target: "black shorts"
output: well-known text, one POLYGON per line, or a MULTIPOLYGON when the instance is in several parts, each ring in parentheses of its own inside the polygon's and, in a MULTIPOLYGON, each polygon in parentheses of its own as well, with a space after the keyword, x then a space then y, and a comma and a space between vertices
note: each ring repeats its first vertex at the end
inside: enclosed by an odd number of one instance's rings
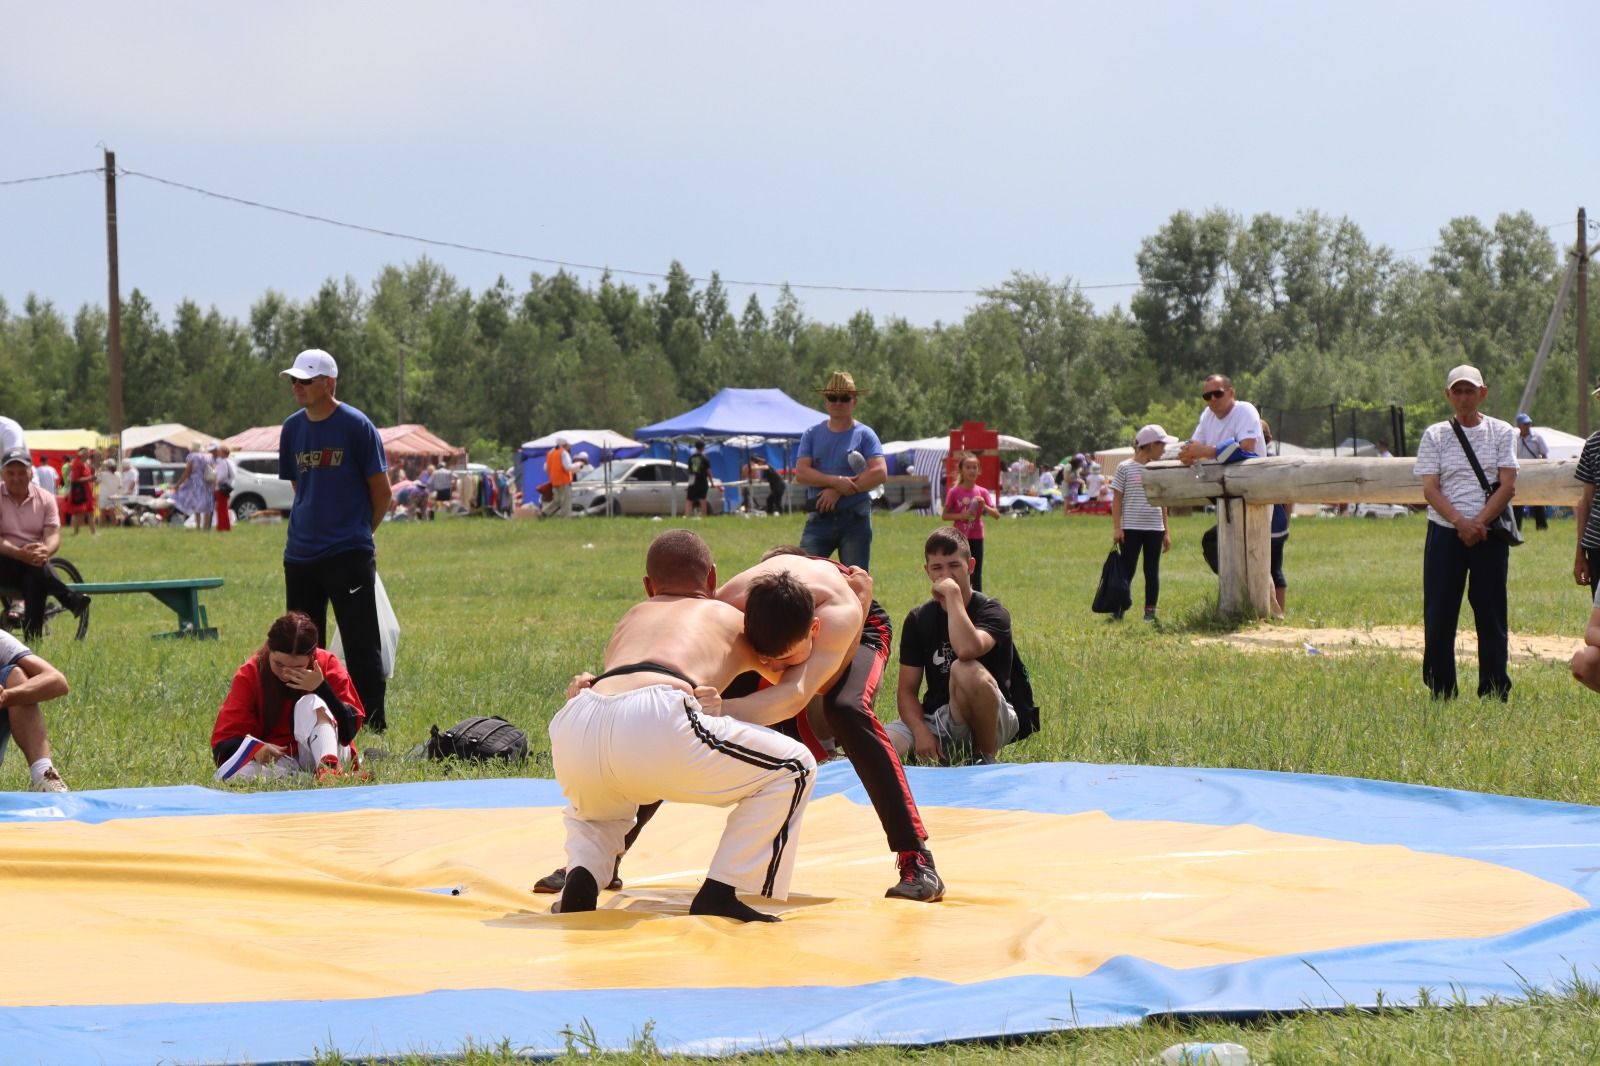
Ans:
POLYGON ((446 488, 434 490, 434 499, 439 502, 448 502, 452 499, 453 489, 446 488))
POLYGON ((696 481, 690 484, 687 490, 686 499, 692 502, 703 501, 707 498, 709 490, 709 484, 696 481))

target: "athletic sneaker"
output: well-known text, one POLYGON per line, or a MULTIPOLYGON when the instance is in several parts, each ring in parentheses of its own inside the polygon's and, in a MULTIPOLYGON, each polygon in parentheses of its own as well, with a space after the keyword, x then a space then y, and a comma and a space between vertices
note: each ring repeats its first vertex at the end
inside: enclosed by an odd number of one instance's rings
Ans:
POLYGON ((54 793, 64 793, 70 790, 53 765, 45 770, 40 781, 30 786, 30 791, 54 793))
MULTIPOLYGON (((564 891, 566 880, 566 870, 563 866, 535 882, 532 891, 537 894, 559 894, 564 891)), ((612 879, 605 887, 608 891, 618 891, 622 889, 623 885, 614 868, 614 874, 612 879)))
POLYGON ((946 886, 935 869, 931 851, 900 851, 897 860, 901 875, 900 881, 885 893, 886 898, 895 898, 921 902, 936 902, 943 899, 946 886))
POLYGON ((331 784, 345 782, 354 782, 365 783, 371 781, 371 772, 361 769, 357 763, 349 770, 341 769, 337 756, 330 755, 323 757, 315 773, 316 784, 331 784))
POLYGON ((1147 623, 1152 623, 1157 622, 1156 609, 1152 607, 1146 607, 1143 616, 1143 621, 1147 623))

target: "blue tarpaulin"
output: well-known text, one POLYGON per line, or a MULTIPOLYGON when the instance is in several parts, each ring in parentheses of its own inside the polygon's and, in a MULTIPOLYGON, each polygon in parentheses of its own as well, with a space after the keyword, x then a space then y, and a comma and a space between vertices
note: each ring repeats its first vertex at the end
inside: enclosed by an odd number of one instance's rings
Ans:
POLYGON ((638 429, 634 435, 641 440, 698 438, 707 439, 749 436, 776 439, 797 439, 807 428, 826 420, 827 415, 796 402, 780 389, 725 388, 699 407, 673 418, 638 429))
MULTIPOLYGON (((781 442, 798 440, 807 428, 826 420, 827 414, 801 405, 779 389, 725 388, 699 407, 678 416, 637 430, 636 438, 653 442, 649 455, 664 457, 675 454, 685 462, 693 448, 678 442, 694 439, 706 440, 713 476, 725 484, 724 509, 735 510, 742 494, 741 470, 748 454, 760 454, 779 470, 793 466, 794 448, 781 442), (754 438, 728 442, 730 438, 754 438)), ((756 487, 757 499, 765 499, 765 489, 756 487)))

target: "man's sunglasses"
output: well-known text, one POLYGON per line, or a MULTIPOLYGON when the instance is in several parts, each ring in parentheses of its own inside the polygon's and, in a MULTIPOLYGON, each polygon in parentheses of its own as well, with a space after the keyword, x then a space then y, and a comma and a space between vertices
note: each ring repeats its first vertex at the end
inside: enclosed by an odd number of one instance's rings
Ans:
POLYGON ((830 403, 846 403, 851 402, 854 398, 854 394, 825 394, 826 401, 830 403))
POLYGON ((1216 389, 1202 393, 1202 399, 1208 402, 1214 399, 1222 397, 1225 393, 1225 389, 1216 389))

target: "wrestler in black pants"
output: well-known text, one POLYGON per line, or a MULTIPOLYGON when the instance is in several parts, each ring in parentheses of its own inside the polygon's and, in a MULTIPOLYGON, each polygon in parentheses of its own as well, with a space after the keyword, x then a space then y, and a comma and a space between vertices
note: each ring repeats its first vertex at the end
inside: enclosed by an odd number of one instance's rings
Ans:
POLYGON ((899 852, 922 850, 927 833, 892 741, 873 711, 873 701, 887 661, 892 641, 892 627, 888 614, 874 601, 864 624, 861 641, 841 679, 824 695, 823 712, 826 722, 860 778, 885 831, 890 849, 899 852))
POLYGON ((307 563, 285 561, 286 610, 306 613, 317 627, 320 646, 327 647, 326 611, 330 602, 342 637, 345 664, 366 713, 365 728, 380 732, 387 728, 385 713, 386 680, 383 668, 375 592, 376 571, 374 554, 358 549, 307 563))
POLYGON ((23 592, 24 607, 23 636, 29 641, 41 636, 48 596, 53 596, 64 606, 68 605, 73 595, 68 586, 60 580, 48 564, 44 566, 32 566, 20 560, 7 557, 0 557, 0 584, 18 588, 23 592))

